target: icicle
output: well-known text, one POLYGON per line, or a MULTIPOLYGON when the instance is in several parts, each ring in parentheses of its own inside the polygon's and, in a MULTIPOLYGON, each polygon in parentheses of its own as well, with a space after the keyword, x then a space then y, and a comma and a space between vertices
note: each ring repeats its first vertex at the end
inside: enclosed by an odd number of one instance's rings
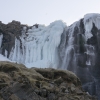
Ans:
POLYGON ((7 57, 8 53, 7 49, 6 51, 5 49, 5 57, 7 57))
POLYGON ((91 14, 87 14, 84 16, 84 20, 85 32, 86 39, 88 39, 92 37, 93 35, 92 36, 91 31, 93 27, 93 22, 97 28, 100 29, 100 14, 89 13, 91 14))
POLYGON ((91 65, 91 61, 89 60, 90 61, 86 61, 86 65, 91 65))
POLYGON ((3 36, 3 34, 1 34, 0 37, 0 48, 1 48, 3 36))

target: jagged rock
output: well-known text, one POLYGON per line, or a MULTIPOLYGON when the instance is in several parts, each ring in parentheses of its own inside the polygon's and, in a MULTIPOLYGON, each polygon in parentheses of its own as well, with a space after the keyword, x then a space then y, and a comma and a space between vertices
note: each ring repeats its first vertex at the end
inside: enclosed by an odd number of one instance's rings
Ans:
POLYGON ((56 97, 54 93, 50 93, 47 98, 49 100, 56 100, 56 97))
POLYGON ((83 91, 81 87, 81 83, 77 76, 71 72, 70 71, 60 70, 52 69, 48 68, 44 69, 32 68, 26 68, 24 65, 7 62, 0 62, 0 78, 1 78, 0 82, 3 86, 0 87, 0 100, 96 100, 96 98, 94 98, 83 91), (4 84, 6 85, 3 85, 4 84))

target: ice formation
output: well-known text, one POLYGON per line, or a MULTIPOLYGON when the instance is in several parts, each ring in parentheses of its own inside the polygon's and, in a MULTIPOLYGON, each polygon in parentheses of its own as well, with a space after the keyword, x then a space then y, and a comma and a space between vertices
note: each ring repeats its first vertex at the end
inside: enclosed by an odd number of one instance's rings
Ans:
POLYGON ((93 27, 93 22, 95 26, 99 29, 100 29, 100 14, 89 13, 91 14, 87 14, 84 16, 84 20, 85 32, 86 39, 88 39, 92 37, 94 35, 91 34, 91 30, 93 27))
POLYGON ((0 48, 1 48, 3 36, 2 32, 0 35, 0 48))
POLYGON ((16 61, 20 63, 21 62, 28 66, 28 67, 32 66, 30 67, 52 67, 56 68, 58 65, 59 64, 58 49, 57 49, 60 43, 61 39, 61 34, 63 33, 64 29, 67 26, 61 21, 56 21, 52 23, 48 26, 47 27, 42 25, 39 25, 37 29, 34 25, 31 29, 29 29, 25 36, 25 32, 26 30, 25 26, 23 29, 23 33, 21 37, 20 38, 22 43, 20 43, 20 42, 16 37, 15 42, 15 46, 16 47, 12 48, 11 54, 10 52, 10 57, 9 57, 12 61, 16 61), (22 48, 19 47, 22 46, 22 48))
POLYGON ((86 46, 86 52, 85 53, 87 54, 87 58, 86 65, 92 65, 90 64, 94 65, 95 63, 95 51, 94 53, 95 49, 92 45, 87 45, 86 43, 85 48, 86 46))
POLYGON ((67 45, 67 47, 66 48, 64 60, 62 66, 63 69, 67 69, 69 65, 69 63, 71 59, 71 51, 74 50, 74 37, 73 33, 74 29, 77 24, 77 22, 75 22, 72 26, 67 28, 68 31, 69 29, 69 33, 67 34, 68 38, 67 42, 68 40, 67 45))
MULTIPOLYGON (((86 64, 87 66, 91 66, 92 64, 92 67, 95 63, 95 50, 94 46, 87 44, 87 40, 91 38, 93 35, 91 31, 93 28, 93 24, 97 27, 98 31, 100 28, 100 14, 88 14, 84 16, 83 22, 85 30, 85 33, 84 34, 78 33, 74 33, 75 29, 75 27, 79 28, 77 29, 80 30, 80 26, 79 25, 80 21, 76 22, 67 28, 67 32, 68 31, 66 35, 68 37, 66 47, 65 55, 62 66, 63 69, 69 69, 67 68, 71 66, 69 65, 73 66, 73 65, 70 64, 74 64, 74 66, 75 68, 75 64, 77 61, 75 51, 75 47, 76 45, 74 41, 75 37, 75 34, 79 35, 80 34, 81 34, 84 41, 84 47, 86 51, 83 53, 86 54, 87 58, 86 56, 86 64)), ((79 40, 79 37, 78 38, 79 40)), ((79 47, 79 44, 78 45, 79 47)), ((77 54, 78 56, 78 53, 77 54)))
MULTIPOLYGON (((65 26, 67 25, 61 21, 55 21, 48 26, 40 25, 37 26, 39 27, 33 26, 27 31, 27 28, 25 27, 23 27, 22 34, 19 38, 18 40, 16 37, 15 41, 15 45, 12 49, 9 56, 9 59, 13 61, 17 61, 18 63, 22 63, 29 67, 52 67, 56 68, 59 64, 60 61, 59 60, 58 46, 60 45, 61 41, 61 36, 64 31, 65 27, 67 27, 67 31, 69 30, 68 34, 65 35, 68 37, 66 46, 65 53, 62 66, 63 70, 66 66, 68 67, 70 61, 72 56, 71 55, 71 54, 74 50, 74 37, 75 39, 73 32, 74 34, 74 29, 80 21, 76 22, 69 27, 65 26)), ((82 34, 85 38, 85 41, 92 37, 93 35, 91 32, 91 31, 93 27, 93 23, 99 30, 100 28, 100 15, 98 14, 88 14, 86 15, 85 15, 83 20, 84 22, 85 32, 86 33, 82 34)), ((88 59, 86 63, 88 65, 90 65, 92 61, 90 60, 89 59, 89 58, 94 56, 93 53, 95 51, 91 51, 89 48, 93 49, 92 48, 91 46, 84 46, 87 48, 87 52, 84 52, 88 55, 89 55, 88 59)), ((0 38, 0 47, 1 47, 3 35, 1 33, 0 38)), ((7 58, 8 52, 9 51, 5 50, 5 54, 4 54, 7 58)))

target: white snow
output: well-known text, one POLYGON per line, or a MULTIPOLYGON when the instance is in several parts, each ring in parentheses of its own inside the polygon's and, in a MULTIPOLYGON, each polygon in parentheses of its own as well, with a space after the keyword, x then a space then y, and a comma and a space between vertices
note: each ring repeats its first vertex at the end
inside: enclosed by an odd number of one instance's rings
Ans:
POLYGON ((64 23, 61 21, 56 21, 52 23, 49 26, 39 25, 38 28, 37 28, 33 26, 31 30, 30 28, 26 34, 29 36, 25 36, 25 33, 24 34, 25 28, 24 28, 23 32, 24 36, 23 34, 20 38, 22 42, 21 44, 20 41, 16 38, 15 42, 15 46, 12 50, 10 54, 9 59, 11 59, 13 61, 17 61, 18 63, 22 63, 29 67, 50 67, 50 66, 54 68, 56 68, 58 65, 59 64, 58 49, 57 49, 60 43, 61 38, 61 34, 63 33, 65 27, 66 27, 65 23, 64 23), (22 44, 22 50, 20 47, 22 44))
POLYGON ((91 61, 89 60, 90 61, 86 61, 86 65, 89 65, 87 66, 91 65, 91 61))
POLYGON ((0 61, 10 61, 11 62, 9 59, 4 56, 0 54, 0 61))

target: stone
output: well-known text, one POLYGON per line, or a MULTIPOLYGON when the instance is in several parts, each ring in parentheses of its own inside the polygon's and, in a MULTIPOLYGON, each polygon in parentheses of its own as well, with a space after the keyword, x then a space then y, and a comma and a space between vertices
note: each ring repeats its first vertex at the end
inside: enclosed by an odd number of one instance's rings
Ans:
POLYGON ((0 62, 0 75, 1 81, 0 79, 0 84, 8 84, 3 86, 0 89, 0 100, 79 100, 84 100, 83 98, 85 98, 85 100, 98 100, 96 98, 82 91, 82 88, 80 83, 79 85, 80 80, 78 79, 76 75, 69 71, 53 69, 52 70, 48 68, 44 69, 40 68, 26 68, 26 67, 22 65, 9 62, 8 62, 2 61, 4 62, 0 62), (58 84, 57 80, 56 82, 54 81, 60 77, 62 77, 62 79, 58 84), (50 75, 54 75, 54 74, 58 76, 48 76, 50 75), (70 79, 72 81, 68 82, 70 81, 66 79, 70 79), (13 77, 11 74, 13 71, 13 77), (77 78, 77 82, 76 80, 77 78), (9 71, 10 70, 12 71, 9 71), (77 85, 74 85, 75 84, 77 85))
POLYGON ((47 98, 49 100, 55 100, 56 98, 55 94, 54 93, 50 93, 47 98))
POLYGON ((78 87, 76 90, 76 93, 79 95, 83 95, 84 93, 83 91, 82 93, 82 89, 81 91, 78 87))
POLYGON ((73 93, 76 89, 74 84, 71 84, 71 90, 73 93))

